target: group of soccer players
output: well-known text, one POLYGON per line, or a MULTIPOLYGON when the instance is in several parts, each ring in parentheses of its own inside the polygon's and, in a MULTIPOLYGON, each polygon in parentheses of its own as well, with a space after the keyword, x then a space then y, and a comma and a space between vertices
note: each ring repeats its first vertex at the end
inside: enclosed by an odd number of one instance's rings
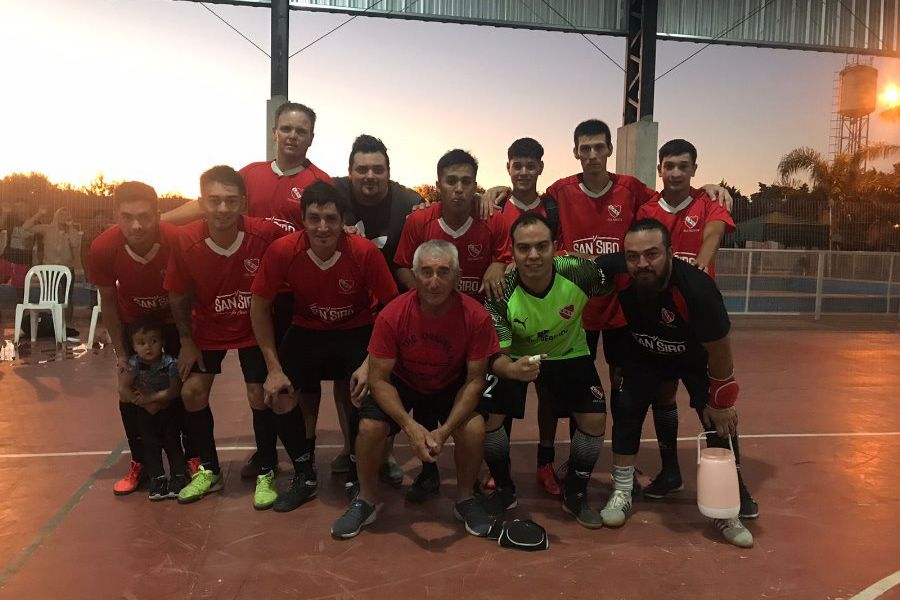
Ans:
MULTIPOLYGON (((678 416, 675 399, 679 379, 684 385, 712 445, 737 449, 737 389, 728 338, 729 320, 713 278, 715 254, 724 234, 735 226, 725 206, 728 194, 719 186, 691 187, 698 161, 695 147, 683 139, 667 142, 658 152, 663 191, 656 193, 634 178, 606 171, 613 144, 607 124, 593 119, 577 125, 572 142, 583 172, 553 183, 542 196, 537 188, 544 148, 530 137, 514 141, 507 154, 511 185, 476 195, 478 163, 467 151, 451 149, 436 164, 440 202, 425 206, 414 192, 390 180, 390 163, 384 143, 369 135, 359 136, 351 149, 347 177, 333 180, 305 157, 314 137, 316 114, 304 104, 286 103, 275 112, 276 160, 235 169, 217 165, 200 176, 201 199, 159 216, 155 191, 139 181, 120 184, 115 190, 116 224, 92 243, 88 275, 100 290, 103 314, 117 356, 121 417, 132 455, 130 472, 113 486, 115 494, 129 494, 150 480, 150 498, 193 502, 223 488, 210 397, 227 351, 238 350, 257 448, 240 474, 256 479, 253 507, 291 512, 317 495, 316 426, 322 381, 332 381, 345 443, 331 470, 347 474, 348 509, 331 526, 334 538, 352 538, 375 519, 378 479, 399 486, 404 475, 391 457, 393 437, 402 430, 423 466, 406 496, 409 501, 422 502, 439 491, 438 457, 452 436, 458 495, 453 512, 471 535, 485 536, 496 518, 517 504, 509 453, 512 419, 524 417, 528 382, 536 384, 540 432, 536 477, 545 491, 562 497, 562 508, 586 528, 623 526, 631 510, 641 426, 652 406, 663 468, 642 494, 658 499, 683 488, 676 453, 678 416), (611 380, 613 492, 601 511, 587 501, 588 483, 604 442, 607 401, 595 364, 601 337, 611 380), (570 417, 571 451, 558 476, 553 466, 556 425, 558 417, 570 417), (276 487, 278 438, 291 460, 295 474, 286 489, 276 487), (483 461, 492 475, 486 486, 478 483, 483 461), (162 470, 162 448, 169 458, 169 477, 162 470)), ((752 546, 752 536, 738 517, 715 522, 729 543, 752 546)), ((756 518, 759 510, 740 478, 742 518, 756 518)))

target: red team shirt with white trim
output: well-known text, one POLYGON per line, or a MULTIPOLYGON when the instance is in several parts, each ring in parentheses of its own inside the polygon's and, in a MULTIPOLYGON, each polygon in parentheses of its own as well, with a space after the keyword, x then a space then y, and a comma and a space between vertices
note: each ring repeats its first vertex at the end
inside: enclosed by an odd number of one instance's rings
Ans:
POLYGON ((249 216, 271 219, 289 232, 302 228, 302 218, 301 199, 304 190, 316 181, 333 182, 329 175, 307 160, 304 167, 298 172, 293 169, 283 174, 274 162, 256 162, 243 167, 240 171, 245 183, 247 198, 247 212, 249 216))
POLYGON ((426 315, 421 309, 415 289, 401 295, 382 310, 377 317, 367 351, 376 358, 396 360, 393 373, 408 386, 424 394, 433 394, 441 391, 466 374, 466 362, 485 360, 500 351, 499 344, 489 313, 478 301, 464 294, 452 293, 449 310, 441 316, 426 315))
POLYGON ((171 292, 193 294, 192 325, 192 337, 200 350, 237 349, 257 345, 252 329, 250 315, 251 286, 258 271, 263 254, 272 242, 286 234, 282 228, 269 220, 244 216, 239 223, 240 233, 230 248, 222 248, 212 243, 205 220, 192 222, 181 228, 177 243, 172 252, 164 283, 165 289, 171 292))
MULTIPOLYGON (((703 190, 691 188, 690 197, 676 207, 668 205, 659 193, 648 203, 641 206, 638 212, 638 219, 653 218, 663 223, 670 232, 674 256, 695 266, 697 257, 703 242, 703 232, 706 224, 712 221, 721 221, 725 223, 725 234, 735 232, 735 224, 727 209, 711 199, 703 190)), ((714 263, 711 263, 707 271, 710 276, 715 278, 714 263)))
POLYGON ((158 241, 145 256, 139 256, 130 249, 120 227, 116 225, 103 232, 92 242, 88 255, 88 273, 91 283, 101 287, 116 287, 118 312, 123 323, 129 323, 142 316, 154 315, 166 322, 172 322, 168 294, 163 285, 172 247, 177 241, 178 227, 162 221, 159 225, 158 241))
MULTIPOLYGON (((540 196, 532 203, 527 205, 516 198, 513 194, 508 194, 507 199, 502 208, 502 220, 504 229, 509 233, 513 223, 522 215, 528 213, 534 213, 546 217, 547 215, 545 206, 540 196)), ((509 242, 511 249, 511 236, 509 242)))
POLYGON ((492 262, 511 262, 509 236, 502 215, 496 213, 486 221, 471 216, 460 229, 454 231, 441 219, 441 203, 436 203, 428 208, 412 212, 406 220, 393 262, 398 267, 412 268, 413 254, 420 244, 433 239, 447 240, 457 248, 461 272, 458 290, 478 300, 483 300, 478 293, 484 274, 492 262))
MULTIPOLYGON (((637 215, 638 208, 656 193, 634 177, 610 173, 610 184, 604 192, 598 195, 592 193, 583 186, 582 173, 559 180, 547 189, 546 194, 556 200, 558 206, 560 221, 559 249, 593 255, 603 255, 621 251, 625 234, 637 215)), ((601 330, 626 326, 626 322, 616 295, 593 297, 584 310, 584 329, 589 330, 601 330)))
POLYGON ((272 243, 264 257, 252 286, 252 293, 271 300, 282 290, 286 282, 294 297, 294 314, 292 323, 301 327, 320 330, 331 329, 349 329, 372 325, 375 320, 375 309, 388 303, 399 294, 393 277, 381 252, 369 239, 356 235, 341 234, 335 254, 328 260, 323 262, 311 251, 309 237, 306 231, 299 231, 286 236, 272 243))

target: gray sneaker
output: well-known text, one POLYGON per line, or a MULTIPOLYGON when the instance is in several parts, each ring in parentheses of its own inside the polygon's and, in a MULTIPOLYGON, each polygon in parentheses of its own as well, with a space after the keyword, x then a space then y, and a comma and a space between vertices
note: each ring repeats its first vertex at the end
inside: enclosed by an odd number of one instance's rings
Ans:
POLYGON ((733 545, 744 548, 751 548, 753 545, 753 537, 751 533, 743 524, 738 517, 727 519, 715 519, 715 526, 721 531, 727 541, 733 545))
POLYGON ((376 513, 375 506, 363 500, 357 498, 351 504, 347 511, 339 518, 334 523, 331 529, 331 536, 337 539, 349 539, 358 535, 363 527, 372 523, 376 520, 376 513))
POLYGON ((574 517, 579 524, 588 529, 595 529, 602 528, 604 521, 600 513, 590 506, 587 501, 585 494, 569 496, 565 494, 562 504, 563 510, 574 517))
POLYGON ((454 516, 464 523, 466 531, 470 534, 479 537, 486 537, 494 521, 494 519, 487 511, 481 498, 476 495, 466 500, 454 504, 454 516))
POLYGON ((610 496, 605 506, 600 513, 604 525, 608 527, 618 527, 623 526, 632 507, 632 494, 621 490, 614 490, 610 496))

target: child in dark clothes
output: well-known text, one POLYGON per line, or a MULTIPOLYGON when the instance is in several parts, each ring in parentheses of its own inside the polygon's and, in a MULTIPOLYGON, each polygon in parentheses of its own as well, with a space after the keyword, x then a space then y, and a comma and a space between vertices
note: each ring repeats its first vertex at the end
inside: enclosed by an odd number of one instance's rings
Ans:
POLYGON ((181 447, 178 415, 171 402, 180 396, 181 383, 175 359, 163 351, 163 323, 151 318, 142 318, 132 323, 128 331, 135 354, 129 358, 127 371, 121 382, 120 394, 142 408, 140 425, 145 454, 145 466, 150 482, 149 500, 156 501, 176 497, 186 483, 185 458, 181 447), (162 449, 164 449, 170 466, 168 479, 165 473, 162 460, 162 449))

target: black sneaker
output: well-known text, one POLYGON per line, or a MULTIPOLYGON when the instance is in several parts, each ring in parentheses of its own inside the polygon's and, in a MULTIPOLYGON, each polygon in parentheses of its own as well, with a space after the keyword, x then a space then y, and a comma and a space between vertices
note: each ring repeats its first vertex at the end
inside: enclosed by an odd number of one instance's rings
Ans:
POLYGON ((360 485, 358 480, 356 481, 349 481, 344 484, 345 493, 347 497, 351 502, 355 500, 359 494, 360 490, 360 485))
POLYGON ((72 342, 76 342, 80 341, 80 332, 76 329, 70 327, 66 327, 66 337, 67 341, 72 342))
POLYGON ((407 501, 413 503, 421 503, 428 499, 430 496, 438 494, 440 487, 440 474, 433 471, 426 472, 424 469, 416 478, 405 496, 407 501))
POLYGON ((187 485, 188 480, 186 474, 176 474, 171 476, 168 485, 168 498, 177 498, 178 494, 185 485, 187 485))
POLYGON ((643 496, 652 499, 660 499, 671 493, 680 491, 684 489, 682 478, 680 472, 674 471, 661 471, 643 491, 643 496))
POLYGON ((503 512, 517 507, 517 500, 515 487, 497 487, 492 495, 485 498, 484 505, 487 512, 492 516, 500 516, 503 512))
POLYGON ((589 506, 585 493, 568 495, 564 491, 563 498, 562 507, 565 512, 573 516, 579 524, 588 529, 598 529, 603 527, 603 521, 600 512, 589 506))
POLYGON ((454 516, 459 520, 463 522, 466 530, 469 534, 479 537, 486 537, 495 519, 487 512, 483 502, 478 497, 474 496, 466 500, 454 504, 454 516))
POLYGON ((163 475, 161 476, 151 479, 149 491, 149 501, 160 501, 165 499, 169 496, 168 481, 167 476, 163 475))
POLYGON ((759 507, 756 501, 752 497, 747 489, 741 480, 739 488, 740 496, 740 505, 739 518, 752 519, 758 518, 759 514, 759 507))
POLYGON ((289 489, 285 492, 279 495, 273 506, 274 512, 289 512, 297 508, 306 502, 311 500, 317 496, 317 482, 308 479, 306 475, 302 474, 296 475, 292 478, 289 489))
POLYGON ((376 513, 375 506, 363 500, 355 499, 351 504, 347 511, 335 521, 331 529, 332 538, 341 539, 347 539, 352 538, 359 534, 363 527, 374 522, 376 518, 376 513))

